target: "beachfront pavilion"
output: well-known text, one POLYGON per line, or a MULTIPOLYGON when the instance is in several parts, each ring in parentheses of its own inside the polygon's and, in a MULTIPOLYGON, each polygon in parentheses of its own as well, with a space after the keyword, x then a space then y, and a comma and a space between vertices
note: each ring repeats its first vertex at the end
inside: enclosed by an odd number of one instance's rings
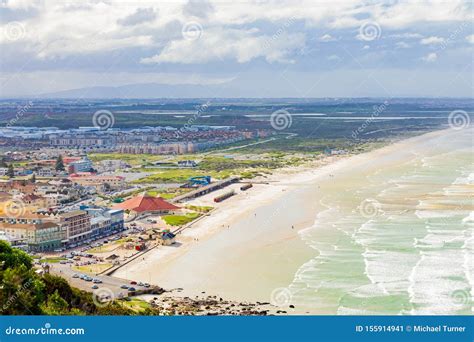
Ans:
POLYGON ((166 201, 160 197, 155 197, 144 194, 137 196, 118 204, 113 207, 115 209, 122 209, 127 211, 131 214, 137 215, 152 214, 164 214, 168 213, 173 212, 180 209, 180 207, 166 201))

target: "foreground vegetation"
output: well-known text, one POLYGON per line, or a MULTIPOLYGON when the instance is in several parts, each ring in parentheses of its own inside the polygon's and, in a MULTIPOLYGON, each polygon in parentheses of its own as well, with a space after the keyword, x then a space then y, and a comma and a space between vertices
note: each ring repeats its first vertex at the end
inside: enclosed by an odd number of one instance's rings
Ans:
MULTIPOLYGON (((21 250, 14 249, 5 242, 0 240, 0 261, 1 265, 0 274, 0 302, 2 315, 131 315, 137 313, 133 310, 123 307, 120 303, 115 301, 105 306, 97 306, 91 294, 70 286, 66 280, 60 277, 48 274, 41 276, 36 273, 30 256, 21 250)), ((153 314, 149 311, 144 311, 140 314, 153 314)))

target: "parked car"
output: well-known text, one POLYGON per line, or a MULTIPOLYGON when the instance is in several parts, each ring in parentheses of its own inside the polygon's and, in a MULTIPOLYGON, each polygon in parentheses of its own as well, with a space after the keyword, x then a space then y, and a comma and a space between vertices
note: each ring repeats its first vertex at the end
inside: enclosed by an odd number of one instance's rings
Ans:
POLYGON ((150 286, 150 284, 146 283, 145 282, 143 286, 147 288, 151 287, 150 286))
POLYGON ((73 274, 72 278, 79 278, 80 277, 79 274, 75 273, 76 274, 73 274))
POLYGON ((129 287, 128 290, 128 291, 133 292, 131 291, 135 291, 137 290, 133 287, 129 287))
POLYGON ((93 279, 93 282, 97 284, 102 283, 102 280, 98 279, 93 279))
POLYGON ((130 284, 133 285, 137 285, 137 282, 135 281, 131 281, 130 284))
POLYGON ((122 287, 120 288, 124 289, 128 289, 129 288, 128 285, 124 285, 126 284, 120 286, 122 287))
POLYGON ((92 289, 98 289, 99 288, 98 285, 94 285, 93 284, 92 289))

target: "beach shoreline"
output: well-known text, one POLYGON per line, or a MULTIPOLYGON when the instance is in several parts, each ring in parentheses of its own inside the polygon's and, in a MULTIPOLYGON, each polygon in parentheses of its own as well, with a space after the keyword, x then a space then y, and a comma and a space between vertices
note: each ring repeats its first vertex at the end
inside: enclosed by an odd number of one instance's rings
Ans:
MULTIPOLYGON (((209 215, 189 227, 178 234, 176 246, 160 247, 146 254, 144 258, 130 263, 115 271, 113 275, 126 279, 158 283, 167 289, 182 288, 181 296, 196 296, 204 290, 209 294, 215 294, 231 300, 269 300, 264 291, 252 293, 250 284, 244 295, 220 290, 219 284, 211 279, 194 284, 193 272, 202 273, 201 269, 208 270, 215 266, 218 273, 220 265, 230 265, 240 272, 239 260, 246 265, 252 265, 256 260, 247 260, 247 254, 251 254, 258 250, 262 250, 262 259, 258 263, 266 263, 265 255, 270 255, 274 258, 280 247, 298 251, 291 261, 295 262, 295 258, 303 262, 307 259, 309 247, 303 242, 299 233, 314 224, 314 216, 288 217, 285 229, 278 227, 265 230, 258 228, 266 226, 266 221, 271 221, 278 213, 287 209, 282 202, 282 196, 298 196, 299 191, 309 186, 316 187, 319 181, 329 181, 334 174, 347 172, 372 160, 382 159, 395 151, 402 150, 444 134, 448 130, 439 130, 397 141, 371 151, 349 156, 329 156, 313 164, 278 170, 265 179, 255 180, 254 187, 247 192, 242 192, 226 201, 209 215), (212 256, 203 251, 206 245, 218 254, 212 256), (176 265, 180 269, 190 270, 185 274, 178 274, 174 270, 176 265), (269 184, 257 184, 264 181, 269 184), (226 259, 221 264, 219 259, 226 259), (183 286, 179 281, 183 278, 183 286), (241 234, 235 232, 238 229, 241 234)), ((324 209, 321 203, 311 203, 312 207, 308 211, 324 209)), ((287 277, 278 282, 282 284, 292 281, 287 277)), ((284 262, 286 256, 277 256, 284 262)), ((306 206, 303 200, 298 206, 306 206)), ((262 281, 275 282, 275 279, 262 281)), ((274 261, 270 258, 268 262, 274 261)))

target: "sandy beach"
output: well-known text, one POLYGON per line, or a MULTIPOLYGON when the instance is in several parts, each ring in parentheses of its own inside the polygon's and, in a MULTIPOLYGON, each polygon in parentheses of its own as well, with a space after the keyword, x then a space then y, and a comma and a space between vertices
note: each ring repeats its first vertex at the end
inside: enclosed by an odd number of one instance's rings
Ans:
MULTIPOLYGON (((315 233, 316 222, 324 221, 324 215, 331 213, 331 217, 337 217, 339 205, 328 205, 327 194, 339 195, 340 207, 347 206, 349 214, 354 212, 365 195, 359 198, 358 194, 371 188, 365 179, 368 174, 378 176, 383 169, 388 173, 424 154, 429 155, 439 152, 433 144, 439 139, 444 139, 457 133, 451 130, 442 130, 429 133, 397 142, 373 151, 353 156, 339 156, 329 157, 308 166, 277 171, 266 179, 259 179, 251 190, 241 192, 224 202, 208 216, 198 221, 179 235, 175 246, 157 248, 145 255, 144 259, 134 261, 117 270, 113 275, 123 278, 156 283, 168 289, 183 288, 182 296, 195 296, 203 293, 221 296, 231 300, 266 301, 289 303, 288 296, 295 302, 308 302, 303 311, 297 307, 293 313, 323 313, 334 312, 335 308, 326 303, 312 302, 306 296, 304 301, 300 295, 308 296, 322 286, 319 278, 317 288, 307 292, 314 280, 306 267, 319 263, 325 252, 308 232, 315 233), (344 196, 345 192, 353 187, 354 200, 344 196), (305 282, 304 289, 299 288, 301 282, 305 282), (267 184, 258 184, 264 180, 267 184)), ((329 226, 319 230, 318 239, 342 241, 348 236, 346 231, 341 236, 332 235, 333 229, 329 226)), ((208 205, 217 192, 189 202, 198 205, 208 205)), ((366 280, 370 273, 367 269, 368 261, 363 259, 361 273, 366 280)), ((340 249, 335 243, 331 248, 340 249)), ((367 219, 356 226, 362 226, 367 219)))

